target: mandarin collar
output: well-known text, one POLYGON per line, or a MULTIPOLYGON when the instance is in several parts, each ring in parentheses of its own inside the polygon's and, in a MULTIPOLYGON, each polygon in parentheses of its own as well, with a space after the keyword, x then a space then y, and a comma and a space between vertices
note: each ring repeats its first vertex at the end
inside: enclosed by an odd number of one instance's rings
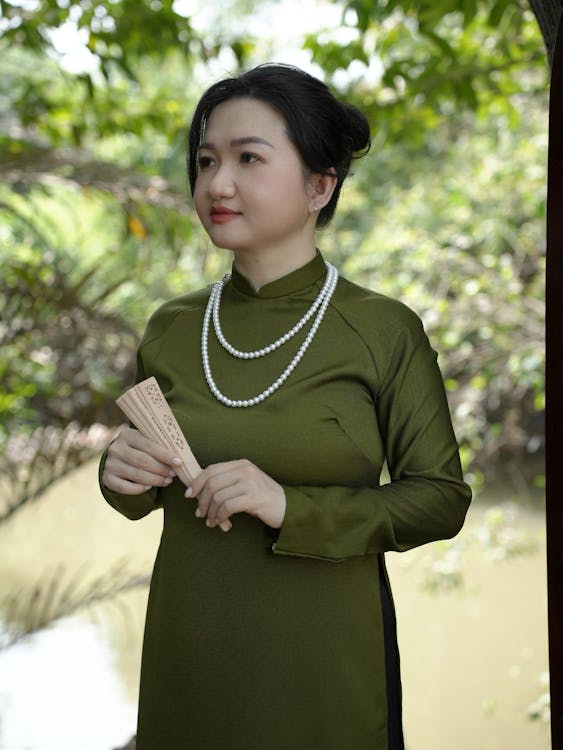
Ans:
POLYGON ((236 270, 233 263, 231 275, 231 283, 236 290, 248 296, 265 299, 286 296, 306 288, 325 276, 327 272, 326 264, 319 250, 313 259, 303 266, 261 287, 259 291, 255 289, 249 280, 236 270))

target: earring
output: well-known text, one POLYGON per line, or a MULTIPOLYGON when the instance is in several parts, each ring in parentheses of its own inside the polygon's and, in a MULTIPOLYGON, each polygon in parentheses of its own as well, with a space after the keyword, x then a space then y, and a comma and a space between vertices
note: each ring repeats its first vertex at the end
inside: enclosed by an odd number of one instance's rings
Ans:
POLYGON ((313 212, 318 212, 320 209, 320 207, 316 204, 314 204, 313 207, 313 212))

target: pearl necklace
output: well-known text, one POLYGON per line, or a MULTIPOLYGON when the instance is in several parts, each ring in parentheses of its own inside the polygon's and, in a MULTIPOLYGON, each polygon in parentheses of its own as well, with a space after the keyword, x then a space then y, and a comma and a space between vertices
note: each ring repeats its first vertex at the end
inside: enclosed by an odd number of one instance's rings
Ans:
POLYGON ((266 347, 252 351, 241 351, 232 346, 226 339, 222 331, 219 318, 219 311, 222 292, 232 275, 227 273, 223 279, 213 285, 204 316, 201 345, 202 361, 205 376, 211 392, 221 402, 230 407, 250 407, 260 403, 273 394, 288 378, 301 360, 316 334, 338 282, 338 270, 327 262, 327 275, 324 284, 312 305, 302 318, 285 334, 266 347), (256 359, 267 355, 279 348, 297 334, 310 319, 318 309, 317 315, 306 337, 289 364, 277 379, 261 393, 254 397, 242 400, 233 400, 224 395, 217 386, 213 378, 209 361, 208 342, 210 324, 212 319, 216 336, 222 347, 232 355, 240 359, 256 359))

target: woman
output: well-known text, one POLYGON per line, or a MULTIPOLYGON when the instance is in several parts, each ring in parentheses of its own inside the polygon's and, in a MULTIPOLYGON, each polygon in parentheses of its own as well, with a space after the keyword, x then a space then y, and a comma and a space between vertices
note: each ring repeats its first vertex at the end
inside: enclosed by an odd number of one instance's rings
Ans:
POLYGON ((440 372, 418 317, 402 304, 348 282, 316 251, 315 230, 330 221, 352 159, 369 149, 369 126, 360 111, 337 101, 322 82, 291 66, 268 64, 214 85, 202 96, 190 127, 188 171, 196 212, 213 243, 234 253, 232 273, 212 287, 168 302, 151 317, 138 351, 138 380, 155 375, 204 471, 186 491, 175 477, 176 457, 133 430, 126 428, 107 450, 100 469, 102 490, 109 503, 132 520, 164 506, 164 529, 151 583, 144 643, 137 742, 139 750, 392 750, 402 747, 399 670, 393 609, 383 555, 455 535, 462 525, 471 495, 462 475, 440 372), (386 458, 392 482, 379 487, 380 472, 386 458), (228 534, 216 528, 232 519, 228 534))

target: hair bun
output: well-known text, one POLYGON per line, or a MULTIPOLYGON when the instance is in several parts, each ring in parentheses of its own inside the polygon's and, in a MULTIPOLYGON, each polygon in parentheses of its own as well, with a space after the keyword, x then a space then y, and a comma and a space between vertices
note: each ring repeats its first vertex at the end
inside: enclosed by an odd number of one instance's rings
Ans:
POLYGON ((344 122, 345 126, 344 133, 350 140, 351 150, 354 156, 359 157, 363 156, 369 151, 371 144, 371 140, 370 127, 367 119, 361 111, 352 105, 342 101, 342 105, 344 112, 344 122))

